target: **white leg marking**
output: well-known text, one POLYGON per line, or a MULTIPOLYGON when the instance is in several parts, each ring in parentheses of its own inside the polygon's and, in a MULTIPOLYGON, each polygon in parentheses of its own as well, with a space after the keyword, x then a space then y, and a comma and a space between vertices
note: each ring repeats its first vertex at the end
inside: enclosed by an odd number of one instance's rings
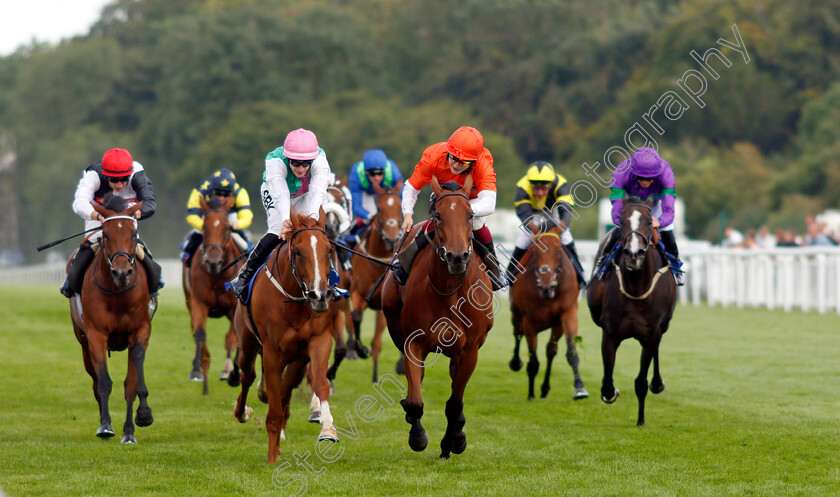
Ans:
POLYGON ((330 411, 329 403, 325 400, 326 401, 321 401, 321 424, 323 428, 333 428, 333 418, 330 411))

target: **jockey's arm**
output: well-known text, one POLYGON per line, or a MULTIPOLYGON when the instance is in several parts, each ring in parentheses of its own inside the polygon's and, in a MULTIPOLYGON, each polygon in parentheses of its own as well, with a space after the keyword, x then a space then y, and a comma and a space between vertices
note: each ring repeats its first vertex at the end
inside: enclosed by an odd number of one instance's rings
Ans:
POLYGON ((308 195, 308 205, 309 215, 318 220, 321 208, 327 199, 327 190, 329 183, 330 171, 330 167, 325 154, 320 154, 313 162, 310 171, 310 183, 308 195))
POLYGON ((91 205, 94 199, 95 192, 100 186, 100 182, 99 175, 94 171, 88 171, 84 172, 82 177, 77 186, 74 197, 73 208, 75 213, 85 220, 92 220, 92 215, 95 211, 91 205))
POLYGON ((497 194, 495 191, 487 190, 479 191, 476 198, 470 200, 473 215, 476 217, 484 217, 493 213, 495 209, 497 194))
POLYGON ((146 219, 150 217, 155 213, 156 207, 155 193, 151 182, 147 177, 142 169, 135 172, 131 179, 132 187, 137 194, 138 202, 143 202, 141 209, 140 208, 141 215, 139 219, 146 219))
POLYGON ((203 223, 202 210, 200 206, 201 193, 195 188, 191 192, 187 204, 187 213, 186 220, 190 226, 199 231, 203 231, 203 223))
POLYGON ((289 220, 291 203, 290 196, 290 192, 286 180, 286 167, 282 160, 278 157, 274 157, 266 160, 266 184, 273 203, 272 209, 276 209, 281 221, 289 220))
POLYGON ((610 200, 612 204, 611 216, 613 224, 616 226, 620 226, 620 217, 623 207, 623 198, 626 192, 623 188, 613 187, 612 186, 611 191, 610 200))
POLYGON ((368 219, 370 214, 363 206, 363 197, 364 191, 358 178, 358 175, 355 169, 351 169, 349 180, 349 186, 351 194, 353 215, 362 219, 368 219))
POLYGON ((402 192, 402 211, 404 218, 402 229, 404 232, 408 232, 413 225, 413 214, 415 206, 419 196, 420 190, 413 187, 410 181, 405 181, 402 192))
POLYGON ((523 222, 525 222, 534 215, 534 211, 529 194, 526 190, 518 186, 517 189, 514 201, 515 210, 517 217, 523 222))
POLYGON ((236 229, 243 230, 251 226, 253 219, 253 212, 250 205, 250 198, 245 188, 240 188, 239 192, 236 197, 233 210, 234 209, 237 215, 237 224, 236 229))
POLYGON ((574 205, 574 201, 569 191, 568 185, 563 178, 561 184, 558 180, 559 185, 554 192, 556 200, 552 210, 555 214, 555 218, 559 216, 561 222, 564 227, 568 228, 571 220, 571 211, 570 206, 574 205))

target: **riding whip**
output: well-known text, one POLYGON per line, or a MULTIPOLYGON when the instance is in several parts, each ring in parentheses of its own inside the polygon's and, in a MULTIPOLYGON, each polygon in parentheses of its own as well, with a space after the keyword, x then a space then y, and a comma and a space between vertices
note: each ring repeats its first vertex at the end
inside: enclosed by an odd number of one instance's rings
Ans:
POLYGON ((71 239, 85 234, 94 231, 101 229, 101 227, 95 227, 67 237, 57 240, 41 246, 37 247, 37 251, 41 251, 71 239))

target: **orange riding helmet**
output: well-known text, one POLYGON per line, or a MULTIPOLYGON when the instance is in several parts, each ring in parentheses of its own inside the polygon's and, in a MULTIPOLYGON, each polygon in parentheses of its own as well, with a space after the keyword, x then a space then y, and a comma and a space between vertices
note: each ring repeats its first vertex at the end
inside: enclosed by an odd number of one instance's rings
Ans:
POLYGON ((467 126, 462 126, 453 133, 447 141, 447 151, 454 156, 461 159, 469 161, 477 160, 484 148, 484 140, 482 135, 477 129, 467 126))

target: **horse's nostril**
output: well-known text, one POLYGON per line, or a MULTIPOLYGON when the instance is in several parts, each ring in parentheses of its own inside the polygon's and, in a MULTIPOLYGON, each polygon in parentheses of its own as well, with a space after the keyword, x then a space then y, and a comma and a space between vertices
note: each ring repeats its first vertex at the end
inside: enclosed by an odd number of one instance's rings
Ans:
POLYGON ((317 298, 317 294, 315 291, 311 290, 309 291, 307 291, 306 294, 307 298, 311 300, 316 300, 317 298))

